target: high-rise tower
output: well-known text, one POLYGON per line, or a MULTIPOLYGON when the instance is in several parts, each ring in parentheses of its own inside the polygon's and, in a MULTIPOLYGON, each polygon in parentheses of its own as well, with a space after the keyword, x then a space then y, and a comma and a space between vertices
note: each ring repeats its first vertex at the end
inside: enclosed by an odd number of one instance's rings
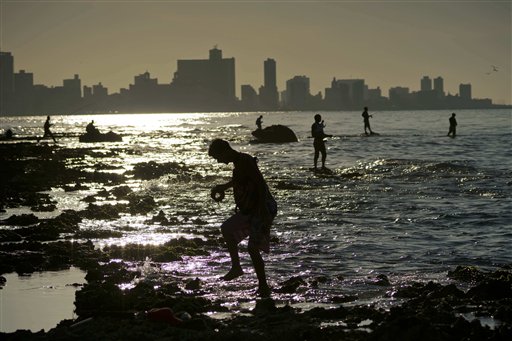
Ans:
POLYGON ((421 91, 431 91, 432 89, 432 81, 430 77, 426 76, 424 76, 421 80, 420 84, 421 88, 421 91))
POLYGON ((278 94, 276 76, 276 63, 274 59, 268 58, 264 63, 264 85, 260 89, 260 102, 263 108, 271 110, 278 108, 278 94))
POLYGON ((435 78, 434 81, 434 90, 438 95, 439 97, 443 97, 444 95, 444 82, 443 78, 439 76, 440 77, 435 78))
POLYGON ((0 52, 0 114, 7 114, 11 110, 14 97, 14 62, 12 54, 9 52, 0 52))

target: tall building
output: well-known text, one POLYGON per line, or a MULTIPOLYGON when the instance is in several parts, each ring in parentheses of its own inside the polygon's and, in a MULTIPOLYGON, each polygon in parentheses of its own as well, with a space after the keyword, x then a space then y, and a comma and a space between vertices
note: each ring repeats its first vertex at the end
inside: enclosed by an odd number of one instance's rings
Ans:
POLYGON ((33 74, 25 72, 25 70, 20 70, 20 72, 14 74, 14 106, 13 111, 20 114, 28 114, 33 113, 34 95, 34 91, 33 74))
POLYGON ((287 109, 299 110, 303 110, 307 109, 308 102, 311 95, 310 92, 310 81, 308 77, 304 76, 296 76, 286 82, 286 87, 285 98, 284 102, 287 109))
POLYGON ((364 100, 367 101, 373 101, 380 100, 382 97, 382 92, 380 88, 381 87, 373 88, 375 89, 370 89, 366 84, 364 87, 364 100))
POLYGON ((472 98, 471 88, 471 84, 460 84, 459 87, 459 97, 462 99, 471 100, 472 98))
POLYGON ((221 50, 215 47, 209 51, 209 59, 203 60, 177 60, 177 70, 174 75, 171 85, 173 93, 173 97, 174 101, 182 105, 203 110, 214 110, 223 109, 231 107, 236 103, 235 84, 235 58, 223 58, 221 50))
POLYGON ((269 58, 264 61, 264 85, 260 89, 260 102, 264 109, 277 109, 279 104, 279 99, 277 86, 276 69, 276 63, 274 59, 269 58))
POLYGON ((258 96, 254 88, 250 85, 242 85, 241 88, 241 102, 243 110, 251 111, 252 110, 256 110, 258 107, 259 102, 258 100, 258 96))
POLYGON ((331 82, 331 88, 325 88, 325 101, 324 99, 326 109, 332 110, 336 110, 348 108, 350 101, 350 90, 348 85, 337 82, 335 77, 331 82))
POLYGON ((101 81, 100 83, 97 84, 92 86, 92 92, 93 96, 102 98, 108 96, 108 89, 102 85, 101 81))
POLYGON ((81 97, 81 81, 79 77, 79 75, 75 74, 73 79, 64 79, 63 82, 63 89, 67 97, 68 97, 73 100, 79 100, 81 97))
POLYGON ((363 79, 346 79, 342 80, 336 80, 337 86, 341 86, 343 85, 348 86, 348 90, 349 98, 348 108, 357 109, 363 106, 364 102, 365 82, 363 79))
POLYGON ((430 77, 426 76, 425 76, 421 79, 420 83, 420 87, 421 91, 431 91, 432 89, 432 81, 430 77))
POLYGON ((12 107, 14 101, 13 97, 14 93, 14 58, 10 52, 0 52, 0 114, 5 114, 9 113, 12 107))
POLYGON ((274 59, 268 58, 264 63, 264 85, 266 88, 273 89, 273 88, 277 89, 276 72, 276 63, 274 59))
POLYGON ((444 82, 443 78, 439 76, 440 77, 435 78, 433 83, 434 85, 434 90, 438 95, 440 97, 444 97, 445 93, 444 92, 444 82))

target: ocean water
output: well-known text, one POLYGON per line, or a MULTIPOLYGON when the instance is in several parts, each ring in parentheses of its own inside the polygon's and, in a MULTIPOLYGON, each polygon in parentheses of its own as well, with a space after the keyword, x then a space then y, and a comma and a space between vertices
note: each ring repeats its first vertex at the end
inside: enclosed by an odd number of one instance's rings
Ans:
MULTIPOLYGON (((99 248, 107 244, 146 243, 157 244, 179 236, 194 237, 198 232, 210 229, 217 231, 220 225, 233 212, 234 204, 229 194, 220 205, 209 198, 210 188, 229 179, 233 167, 217 163, 207 155, 208 143, 215 138, 227 138, 235 149, 257 156, 261 170, 278 202, 279 211, 271 231, 277 241, 272 244, 270 254, 264 256, 270 285, 277 288, 281 282, 294 276, 302 276, 308 283, 322 277, 317 286, 300 287, 296 294, 276 294, 276 299, 299 307, 332 302, 333 296, 358 295, 354 304, 371 303, 386 307, 395 303, 382 295, 391 288, 375 286, 374 279, 379 274, 387 275, 393 288, 416 280, 447 282, 447 271, 459 265, 474 265, 486 269, 512 263, 512 211, 511 207, 512 171, 512 110, 457 110, 457 138, 447 138, 449 111, 370 112, 372 129, 381 135, 364 136, 361 112, 320 112, 326 124, 325 132, 335 136, 327 139, 327 166, 333 171, 333 175, 318 175, 310 170, 313 164, 313 142, 309 135, 315 112, 143 114, 52 116, 53 132, 59 134, 58 145, 68 148, 94 148, 108 156, 98 159, 85 159, 92 166, 99 162, 110 166, 105 171, 123 173, 141 162, 178 162, 183 164, 182 172, 147 181, 128 179, 128 185, 134 189, 152 195, 159 204, 159 209, 147 216, 124 216, 114 222, 82 221, 82 229, 109 228, 123 232, 123 237, 94 241, 99 248), (263 114, 263 126, 285 124, 297 134, 300 142, 281 144, 251 143, 256 117, 263 114), (92 119, 102 132, 112 130, 123 135, 123 143, 80 144, 77 137, 92 119), (145 222, 160 209, 169 217, 175 218, 176 225, 163 227, 145 222)), ((255 289, 256 280, 243 242, 241 248, 242 265, 248 274, 230 283, 218 282, 218 277, 229 269, 229 258, 225 249, 214 250, 210 256, 190 257, 181 262, 154 265, 146 264, 147 273, 201 279, 207 296, 224 299, 234 311, 243 307, 240 297, 247 296, 255 289)), ((17 136, 41 135, 45 116, 1 118, 0 129, 12 128, 17 136)), ((96 188, 78 192, 50 191, 60 210, 86 208, 80 199, 100 189, 96 188)), ((17 208, 0 215, 0 220, 21 211, 17 208)), ((37 215, 58 215, 59 211, 37 215)))

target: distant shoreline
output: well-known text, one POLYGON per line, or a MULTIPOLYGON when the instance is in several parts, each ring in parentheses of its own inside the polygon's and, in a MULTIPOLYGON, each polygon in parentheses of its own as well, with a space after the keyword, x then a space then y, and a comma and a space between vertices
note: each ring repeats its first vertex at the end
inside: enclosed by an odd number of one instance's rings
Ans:
MULTIPOLYGON (((198 113, 230 113, 245 112, 264 113, 315 112, 359 112, 362 110, 356 109, 342 109, 338 110, 326 109, 315 109, 301 110, 284 109, 280 110, 227 110, 221 111, 217 110, 209 111, 157 111, 153 110, 141 111, 102 111, 86 112, 64 113, 55 112, 49 113, 13 114, 0 114, 0 117, 13 117, 36 116, 41 116, 50 115, 54 116, 67 115, 73 116, 88 115, 101 115, 106 114, 110 115, 137 114, 175 114, 198 113)), ((512 109, 512 105, 494 105, 490 107, 481 108, 479 107, 469 108, 393 108, 395 109, 389 108, 381 109, 377 107, 371 107, 372 111, 386 112, 421 111, 453 111, 476 110, 489 110, 512 109)))

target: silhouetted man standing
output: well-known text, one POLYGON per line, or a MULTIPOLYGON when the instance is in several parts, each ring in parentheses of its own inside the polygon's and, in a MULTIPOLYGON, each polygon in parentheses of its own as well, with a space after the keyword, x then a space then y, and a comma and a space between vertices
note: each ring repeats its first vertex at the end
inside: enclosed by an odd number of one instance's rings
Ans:
POLYGON ((262 129, 262 115, 260 115, 257 119, 256 121, 257 129, 260 130, 262 129))
POLYGON ((322 155, 322 169, 326 169, 325 165, 326 157, 326 149, 324 139, 326 137, 332 137, 332 135, 325 134, 323 130, 325 126, 324 122, 319 114, 314 115, 315 122, 311 125, 311 133, 314 140, 314 170, 317 171, 317 163, 320 152, 322 155))
POLYGON ((225 184, 216 185, 211 191, 211 195, 214 200, 219 201, 223 199, 225 190, 232 188, 236 205, 235 214, 226 220, 220 227, 230 255, 232 265, 228 273, 221 278, 227 281, 232 280, 244 274, 240 264, 238 249, 238 244, 249 235, 248 249, 258 280, 258 294, 262 297, 270 297, 270 289, 267 283, 264 265, 260 250, 269 253, 270 233, 270 228, 273 220, 277 213, 277 205, 257 165, 256 159, 248 154, 233 150, 227 141, 220 139, 215 139, 210 145, 208 154, 220 163, 228 164, 232 162, 234 166, 231 180, 225 184))
POLYGON ((47 138, 45 137, 50 136, 56 144, 56 139, 55 139, 53 134, 50 130, 50 128, 53 124, 50 123, 50 116, 47 116, 47 118, 44 124, 44 134, 42 138, 40 140, 38 137, 37 142, 38 142, 42 139, 47 138))
POLYGON ((454 113, 452 113, 452 115, 449 119, 449 124, 450 124, 449 128, 449 132, 448 132, 447 136, 450 136, 451 133, 453 138, 454 137, 456 136, 456 130, 457 122, 455 116, 457 115, 454 113))
POLYGON ((368 108, 366 107, 364 107, 364 111, 363 111, 362 115, 364 119, 364 130, 366 135, 368 135, 367 129, 368 129, 370 134, 374 134, 373 133, 370 127, 369 118, 373 116, 371 115, 369 115, 368 112, 368 108))

